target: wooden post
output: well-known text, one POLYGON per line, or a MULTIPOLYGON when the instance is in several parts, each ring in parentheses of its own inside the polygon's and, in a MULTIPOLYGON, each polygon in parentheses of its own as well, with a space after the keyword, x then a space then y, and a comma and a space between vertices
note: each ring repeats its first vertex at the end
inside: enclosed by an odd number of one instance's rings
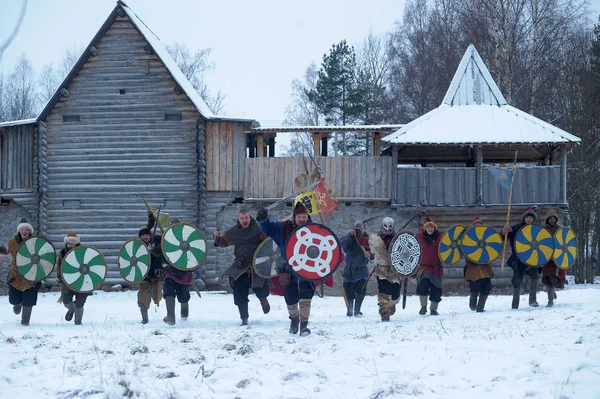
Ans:
POLYGON ((476 168, 476 204, 480 207, 483 203, 483 150, 481 145, 475 146, 476 168))
POLYGON ((381 152, 381 132, 374 132, 373 135, 373 156, 379 156, 381 152))
POLYGON ((257 136, 257 157, 263 157, 265 156, 264 149, 264 137, 262 133, 258 133, 257 136))
MULTIPOLYGON (((508 227, 510 222, 510 217, 512 197, 514 180, 516 172, 516 167, 518 152, 516 149, 515 154, 515 158, 512 170, 511 182, 508 203, 508 208, 506 222, 505 227, 508 227)), ((501 270, 503 273, 504 267, 506 250, 506 246, 508 239, 508 231, 503 238, 502 256, 501 263, 501 270)))
POLYGON ((391 150, 392 154, 392 169, 391 174, 392 178, 390 195, 391 199, 391 205, 396 204, 398 198, 397 194, 398 168, 397 169, 398 159, 399 154, 397 145, 393 145, 391 150))
POLYGON ((365 146, 366 150, 365 155, 368 156, 369 156, 370 142, 370 133, 367 132, 365 135, 365 146))
POLYGON ((329 133, 325 133, 320 133, 319 135, 321 139, 321 156, 326 157, 328 156, 328 137, 329 133))
POLYGON ((561 160, 561 171, 560 175, 561 185, 561 199, 564 204, 568 203, 567 202, 567 151, 565 146, 561 146, 560 154, 561 160))
POLYGON ((320 154, 320 135, 318 132, 314 132, 312 133, 313 141, 313 152, 315 156, 319 156, 320 154))

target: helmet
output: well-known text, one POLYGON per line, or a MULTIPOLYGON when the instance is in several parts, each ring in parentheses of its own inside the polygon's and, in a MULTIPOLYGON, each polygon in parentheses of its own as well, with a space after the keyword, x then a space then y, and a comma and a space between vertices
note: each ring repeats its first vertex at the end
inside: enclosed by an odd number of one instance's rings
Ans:
POLYGON ((394 220, 390 217, 386 217, 382 219, 382 231, 387 234, 392 234, 394 231, 394 220))

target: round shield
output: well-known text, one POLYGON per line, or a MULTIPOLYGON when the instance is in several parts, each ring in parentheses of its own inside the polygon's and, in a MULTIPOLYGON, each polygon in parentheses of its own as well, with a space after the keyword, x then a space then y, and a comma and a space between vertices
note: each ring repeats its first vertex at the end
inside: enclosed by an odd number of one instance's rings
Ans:
POLYGON ((99 251, 94 248, 86 246, 78 246, 67 252, 62 262, 62 269, 63 281, 70 290, 81 293, 88 293, 100 287, 103 283, 106 277, 107 271, 107 265, 103 255, 99 251))
POLYGON ((493 228, 485 225, 479 225, 468 228, 463 234, 461 246, 465 258, 477 264, 486 264, 496 260, 501 253, 503 244, 501 235, 493 228))
POLYGON ((267 238, 259 245, 254 254, 253 259, 253 269, 257 275, 263 278, 271 278, 277 276, 279 273, 279 268, 284 262, 281 256, 279 247, 277 245, 271 238, 267 238))
POLYGON ((559 268, 566 270, 571 268, 577 257, 577 238, 573 230, 568 227, 561 227, 554 233, 554 248, 553 257, 554 261, 559 268))
POLYGON ((416 237, 411 233, 407 231, 400 231, 391 241, 388 254, 390 263, 397 273, 403 276, 410 276, 419 265, 421 257, 421 248, 416 237))
POLYGON ((46 278, 53 271, 56 260, 56 252, 54 246, 46 239, 42 237, 30 237, 21 243, 17 251, 15 260, 17 272, 25 279, 32 282, 38 282, 46 278))
POLYGON ((177 223, 172 225, 164 232, 161 243, 163 254, 168 263, 177 269, 184 271, 192 271, 199 267, 205 258, 207 247, 206 241, 202 232, 194 226, 184 223, 177 223))
POLYGON ((462 238, 466 228, 461 225, 452 225, 443 235, 439 247, 439 256, 443 263, 450 264, 456 264, 463 256, 461 245, 462 238))
POLYGON ((338 238, 330 229, 323 225, 315 223, 310 223, 299 227, 292 231, 285 245, 285 253, 288 263, 291 267, 293 272, 303 279, 310 280, 317 280, 322 279, 333 273, 339 265, 342 259, 342 253, 338 238))
POLYGON ((151 261, 149 252, 146 246, 142 240, 138 238, 127 240, 120 248, 118 259, 118 270, 125 281, 136 283, 143 280, 146 276, 150 268, 151 261))
POLYGON ((532 224, 523 226, 515 235, 514 246, 515 253, 522 262, 531 267, 536 267, 541 266, 548 262, 552 258, 554 250, 554 241, 551 233, 544 227, 532 224))

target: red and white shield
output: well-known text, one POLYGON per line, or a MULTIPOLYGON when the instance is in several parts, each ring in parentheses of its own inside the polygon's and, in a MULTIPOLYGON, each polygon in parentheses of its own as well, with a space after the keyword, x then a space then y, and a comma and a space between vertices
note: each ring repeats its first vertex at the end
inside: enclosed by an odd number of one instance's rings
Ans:
POLYGON ((338 267, 342 259, 342 253, 338 238, 335 233, 325 226, 315 223, 311 223, 297 227, 290 235, 285 246, 285 253, 287 261, 295 274, 304 279, 309 280, 320 280, 332 274, 338 267))

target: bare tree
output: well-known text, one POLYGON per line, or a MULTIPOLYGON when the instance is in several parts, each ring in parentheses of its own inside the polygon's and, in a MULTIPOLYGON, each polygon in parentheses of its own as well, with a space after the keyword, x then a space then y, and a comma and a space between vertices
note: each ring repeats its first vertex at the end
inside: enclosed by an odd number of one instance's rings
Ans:
POLYGON ((35 74, 31 63, 28 59, 25 54, 22 54, 16 64, 13 71, 9 76, 6 85, 4 93, 4 100, 6 112, 5 116, 6 120, 19 120, 33 117, 36 115, 38 102, 37 99, 35 81, 35 74))
POLYGON ((207 104, 213 113, 218 114, 223 111, 225 97, 220 90, 214 96, 204 81, 204 74, 209 71, 213 70, 215 67, 214 63, 209 60, 211 50, 207 48, 199 50, 192 54, 187 46, 177 43, 172 46, 167 46, 167 50, 194 88, 207 104))
POLYGON ((0 62, 2 61, 2 57, 4 52, 12 42, 18 33, 25 15, 27 7, 27 0, 23 0, 21 11, 14 28, 12 32, 4 42, 0 44, 0 62))
MULTIPOLYGON (((286 108, 284 124, 295 126, 316 126, 320 124, 321 116, 315 103, 311 101, 307 93, 316 88, 316 84, 318 77, 318 67, 315 63, 311 63, 307 68, 302 79, 295 79, 292 83, 292 103, 286 108)), ((284 146, 283 152, 285 156, 306 156, 313 153, 313 142, 310 133, 297 133, 292 137, 290 147, 284 146)))
POLYGON ((39 94, 39 101, 41 106, 43 107, 53 95, 56 91, 59 84, 59 78, 57 70, 56 70, 51 62, 43 67, 38 80, 39 94))
POLYGON ((57 74, 56 79, 61 82, 70 72, 73 68, 85 50, 85 46, 74 46, 65 50, 62 55, 56 74, 57 74))

